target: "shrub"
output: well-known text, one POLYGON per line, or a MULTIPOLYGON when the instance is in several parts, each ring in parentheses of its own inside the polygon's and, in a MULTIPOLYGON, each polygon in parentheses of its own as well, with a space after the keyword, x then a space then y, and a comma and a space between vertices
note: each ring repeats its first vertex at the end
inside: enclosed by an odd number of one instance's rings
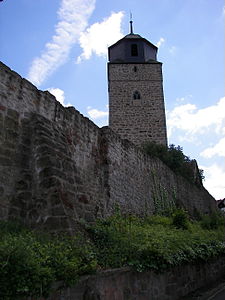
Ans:
POLYGON ((186 212, 182 210, 177 210, 172 217, 153 216, 142 219, 138 218, 129 218, 118 216, 103 221, 99 221, 93 226, 89 228, 90 235, 95 245, 98 259, 98 264, 105 268, 114 267, 119 267, 128 265, 132 266, 139 271, 153 269, 160 272, 168 268, 182 263, 191 262, 198 260, 206 260, 224 251, 224 230, 215 230, 209 231, 202 228, 198 222, 189 222, 186 212))
POLYGON ((189 224, 188 215, 186 211, 182 209, 178 209, 174 211, 172 215, 172 226, 173 224, 176 228, 181 229, 187 229, 189 228, 189 224))
POLYGON ((53 271, 44 262, 39 255, 42 246, 37 242, 31 234, 25 234, 18 236, 14 236, 9 233, 0 243, 0 270, 1 268, 0 277, 0 298, 5 300, 12 299, 19 299, 20 297, 28 295, 33 296, 37 296, 46 295, 54 278, 53 271))
POLYGON ((186 178, 190 182, 198 184, 200 180, 201 183, 204 178, 203 171, 202 169, 198 170, 198 174, 199 180, 196 181, 196 177, 195 179, 196 174, 194 173, 193 164, 194 161, 189 158, 188 156, 184 155, 182 147, 178 145, 176 148, 172 143, 169 147, 161 144, 157 144, 154 142, 148 142, 143 145, 143 150, 151 157, 157 157, 161 160, 172 170, 176 173, 181 175, 186 178))
POLYGON ((159 224, 164 225, 166 226, 171 225, 171 218, 170 218, 167 216, 158 215, 155 215, 151 216, 145 218, 145 223, 150 225, 154 225, 159 224))
POLYGON ((63 237, 61 238, 57 237, 45 236, 35 233, 16 224, 1 222, 0 229, 0 299, 7 300, 14 300, 29 296, 36 297, 47 296, 50 291, 52 283, 59 280, 64 282, 64 284, 69 285, 77 281, 82 274, 89 274, 96 269, 96 262, 94 253, 89 243, 80 238, 63 237))
POLYGON ((177 265, 201 260, 206 261, 220 254, 225 252, 224 240, 225 236, 224 220, 220 216, 202 217, 202 222, 190 222, 185 211, 177 209, 171 217, 159 216, 150 216, 143 218, 132 216, 123 216, 119 213, 112 217, 97 221, 94 225, 85 226, 90 239, 79 237, 54 237, 36 233, 15 224, 0 222, 0 300, 15 300, 30 297, 36 297, 47 296, 54 281, 61 281, 66 285, 74 284, 82 274, 90 274, 98 268, 116 268, 124 266, 131 266, 139 271, 152 270, 160 272, 177 265), (210 226, 202 225, 205 219, 210 226))
POLYGON ((205 215, 201 217, 201 224, 202 228, 210 230, 217 229, 225 226, 225 217, 221 213, 215 212, 211 215, 205 215))

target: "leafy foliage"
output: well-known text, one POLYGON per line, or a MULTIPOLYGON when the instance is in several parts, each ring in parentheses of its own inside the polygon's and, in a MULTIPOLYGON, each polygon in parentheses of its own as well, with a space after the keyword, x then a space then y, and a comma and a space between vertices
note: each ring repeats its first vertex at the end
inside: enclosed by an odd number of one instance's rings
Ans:
MULTIPOLYGON (((168 147, 164 145, 160 144, 156 144, 155 142, 148 142, 143 145, 143 150, 151 157, 157 157, 161 160, 170 168, 176 173, 181 175, 191 182, 194 182, 198 184, 199 181, 196 182, 195 173, 193 167, 193 162, 195 162, 188 157, 189 156, 184 155, 182 147, 178 146, 176 147, 172 144, 168 147)), ((198 178, 200 182, 204 179, 203 170, 199 169, 201 170, 198 170, 198 178)))
POLYGON ((182 209, 177 209, 173 212, 172 217, 172 223, 176 228, 181 229, 187 229, 189 228, 188 215, 186 211, 182 209))
POLYGON ((84 237, 53 237, 31 231, 17 224, 6 222, 0 222, 0 299, 7 300, 15 300, 29 297, 36 297, 47 296, 54 281, 61 281, 66 285, 74 284, 82 274, 89 274, 100 268, 116 268, 124 266, 133 266, 137 271, 152 270, 160 272, 179 264, 193 262, 201 260, 205 261, 220 254, 225 252, 225 234, 224 221, 220 216, 202 217, 200 221, 191 221, 183 210, 174 211, 172 216, 150 216, 143 218, 130 215, 122 216, 118 209, 115 215, 106 219, 99 220, 93 225, 85 225, 87 232, 84 237))
POLYGON ((167 191, 161 184, 157 179, 157 175, 153 169, 151 172, 153 186, 152 195, 154 206, 154 214, 159 215, 163 215, 167 216, 172 214, 171 213, 175 210, 177 203, 176 195, 176 191, 175 187, 172 191, 172 198, 169 196, 167 191))
POLYGON ((172 217, 158 216, 147 217, 142 219, 132 216, 125 217, 118 215, 103 221, 98 221, 95 226, 90 227, 89 231, 96 247, 98 262, 103 268, 118 267, 129 265, 134 267, 139 271, 152 269, 160 272, 168 268, 183 263, 193 262, 197 260, 206 260, 220 254, 225 252, 224 243, 224 226, 220 226, 216 229, 212 230, 207 230, 202 228, 200 222, 191 222, 184 211, 180 210, 174 213, 172 217))
POLYGON ((82 239, 69 237, 57 238, 36 234, 16 224, 12 223, 0 222, 0 229, 0 299, 9 300, 19 299, 26 296, 44 296, 48 295, 52 283, 56 281, 61 280, 68 285, 76 282, 81 275, 93 272, 96 268, 96 260, 89 244, 82 239))
POLYGON ((202 216, 201 219, 201 224, 202 228, 210 230, 217 229, 223 226, 224 228, 225 226, 225 219, 223 214, 222 213, 218 213, 214 212, 211 216, 207 215, 202 216))

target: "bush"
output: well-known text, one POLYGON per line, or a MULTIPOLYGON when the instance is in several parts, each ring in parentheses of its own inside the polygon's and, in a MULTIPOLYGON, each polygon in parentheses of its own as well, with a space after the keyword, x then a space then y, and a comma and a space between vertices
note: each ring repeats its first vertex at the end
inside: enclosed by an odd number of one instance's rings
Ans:
POLYGON ((118 216, 102 221, 98 221, 97 224, 89 228, 89 232, 95 245, 98 259, 98 264, 104 268, 119 267, 128 265, 133 266, 136 270, 140 271, 152 269, 160 272, 170 267, 183 263, 209 259, 224 252, 224 229, 208 231, 203 229, 198 222, 189 222, 186 212, 182 210, 177 210, 172 217, 152 216, 144 219, 118 216))
POLYGON ((205 215, 201 217, 201 224, 202 228, 210 230, 219 229, 217 228, 224 227, 225 225, 225 217, 221 213, 215 212, 211 215, 205 215))
POLYGON ((67 285, 73 284, 81 275, 93 272, 96 268, 96 262, 94 254, 89 244, 82 239, 78 238, 65 237, 61 238, 39 235, 13 223, 8 223, 1 222, 0 227, 0 299, 7 300, 14 300, 29 296, 36 297, 47 296, 50 291, 52 283, 59 280, 64 282, 67 285))
POLYGON ((189 227, 189 222, 188 215, 186 211, 182 209, 178 209, 174 211, 172 215, 172 226, 173 224, 176 228, 181 229, 188 229, 189 227))
POLYGON ((160 224, 166 226, 171 225, 171 218, 167 216, 159 215, 152 215, 154 216, 150 216, 146 217, 144 222, 147 224, 151 225, 155 225, 160 224))
POLYGON ((41 246, 34 238, 31 234, 25 234, 18 236, 14 236, 9 233, 0 243, 0 270, 1 268, 0 277, 0 298, 5 300, 12 299, 19 299, 20 297, 28 295, 33 296, 37 296, 46 295, 54 278, 53 270, 43 262, 38 253, 42 250, 41 246))
POLYGON ((157 157, 161 160, 172 170, 176 173, 184 177, 189 181, 193 183, 199 184, 199 180, 201 183, 204 178, 203 171, 202 169, 198 170, 198 179, 195 178, 196 175, 193 168, 193 162, 195 162, 188 157, 189 156, 184 155, 182 147, 178 146, 176 147, 172 144, 168 147, 164 145, 160 144, 156 144, 155 142, 148 142, 143 145, 143 150, 151 157, 157 157))
POLYGON ((159 216, 150 216, 143 218, 132 216, 123 216, 119 213, 112 217, 97 221, 94 225, 85 226, 90 238, 62 236, 64 237, 54 237, 35 233, 21 226, 15 224, 0 222, 0 300, 15 300, 30 297, 36 297, 47 296, 54 281, 61 281, 67 286, 75 283, 81 275, 93 273, 97 268, 116 268, 130 265, 138 271, 153 270, 160 272, 180 264, 193 262, 201 260, 206 261, 225 252, 224 240, 225 236, 224 220, 219 216, 205 217, 199 222, 190 222, 185 211, 177 209, 171 217, 159 216))

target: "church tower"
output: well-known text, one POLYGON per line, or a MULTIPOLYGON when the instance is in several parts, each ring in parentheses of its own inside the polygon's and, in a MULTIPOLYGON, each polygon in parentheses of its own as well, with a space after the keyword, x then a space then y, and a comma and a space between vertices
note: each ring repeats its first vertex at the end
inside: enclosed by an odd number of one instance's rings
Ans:
POLYGON ((162 77, 162 63, 157 61, 157 47, 150 42, 139 35, 133 33, 132 21, 130 21, 130 33, 116 43, 109 47, 108 51, 109 55, 108 70, 109 107, 109 126, 124 139, 128 139, 138 146, 147 141, 154 141, 162 144, 167 145, 167 140, 165 112, 162 77))

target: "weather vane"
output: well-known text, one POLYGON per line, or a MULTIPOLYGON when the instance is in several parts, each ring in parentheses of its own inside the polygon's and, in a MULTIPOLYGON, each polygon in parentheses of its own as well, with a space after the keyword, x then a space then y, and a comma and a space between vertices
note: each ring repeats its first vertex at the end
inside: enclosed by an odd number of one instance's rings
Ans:
POLYGON ((132 12, 130 12, 130 34, 133 34, 133 23, 132 16, 132 12))

